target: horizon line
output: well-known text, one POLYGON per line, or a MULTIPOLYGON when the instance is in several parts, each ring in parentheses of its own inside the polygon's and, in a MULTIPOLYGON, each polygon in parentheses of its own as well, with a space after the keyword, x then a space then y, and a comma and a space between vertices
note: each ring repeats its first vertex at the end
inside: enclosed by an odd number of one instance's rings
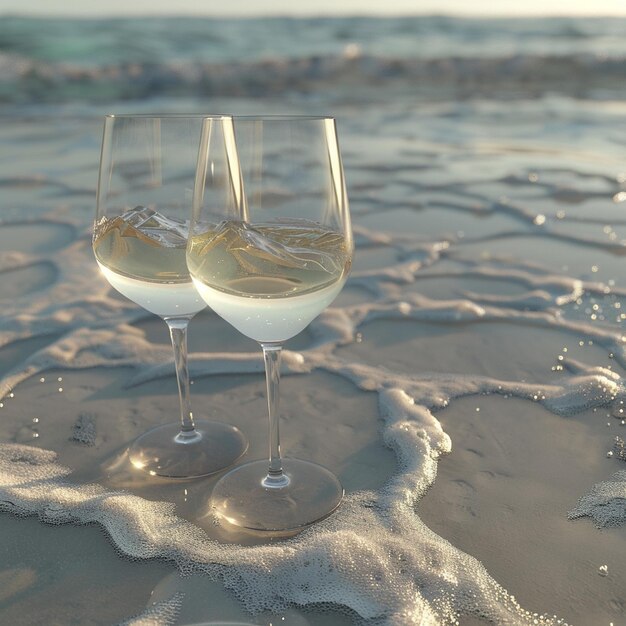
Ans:
POLYGON ((69 19, 73 20, 94 19, 115 19, 212 18, 250 20, 267 18, 294 19, 341 18, 379 18, 386 19, 413 17, 478 19, 533 19, 537 18, 548 19, 564 18, 575 19, 585 18, 592 19, 626 18, 626 7, 622 13, 599 13, 579 12, 561 13, 557 12, 547 13, 532 11, 521 13, 512 13, 448 11, 442 11, 432 12, 426 11, 382 13, 373 11, 367 12, 340 12, 300 13, 269 12, 253 14, 249 12, 233 13, 185 11, 177 13, 173 12, 136 13, 114 12, 109 14, 105 13, 66 13, 62 12, 54 13, 19 11, 8 11, 0 12, 0 17, 34 18, 39 19, 69 19))

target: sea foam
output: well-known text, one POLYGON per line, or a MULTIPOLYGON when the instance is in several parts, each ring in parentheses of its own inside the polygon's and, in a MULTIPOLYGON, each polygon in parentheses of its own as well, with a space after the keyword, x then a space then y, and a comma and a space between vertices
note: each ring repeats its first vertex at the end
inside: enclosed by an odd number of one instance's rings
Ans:
POLYGON ((615 473, 610 480, 594 485, 590 491, 581 498, 576 507, 569 512, 568 517, 574 519, 587 516, 593 519, 599 528, 623 525, 626 521, 626 471, 622 470, 615 473))
MULTIPOLYGON (((550 410, 562 416, 609 404, 624 396, 619 376, 612 371, 571 361, 571 374, 549 384, 535 385, 480 376, 398 372, 345 360, 334 349, 355 341, 356 335, 374 320, 413 319, 452 325, 487 320, 510 321, 583 333, 613 350, 620 361, 624 361, 622 333, 608 328, 599 328, 561 317, 547 304, 580 293, 580 283, 548 275, 540 276, 513 269, 509 277, 529 286, 528 295, 517 299, 490 297, 441 301, 401 291, 403 264, 382 273, 356 273, 354 282, 388 294, 382 299, 326 311, 312 325, 313 346, 285 354, 285 374, 304 375, 319 368, 347 379, 362 390, 377 392, 383 440, 396 454, 399 469, 381 490, 351 493, 335 515, 291 539, 275 545, 242 546, 210 540, 200 528, 176 516, 173 504, 149 501, 129 493, 72 483, 69 469, 58 464, 54 452, 15 444, 0 445, 0 509, 19 515, 36 515, 47 523, 99 523, 122 554, 134 559, 162 558, 174 561, 182 573, 201 572, 223 582, 251 612, 283 610, 290 605, 325 605, 345 608, 365 622, 391 625, 452 623, 463 615, 475 615, 499 624, 564 623, 553 616, 538 617, 519 606, 476 559, 460 551, 426 527, 415 512, 416 505, 435 479, 438 459, 450 450, 451 442, 432 412, 467 394, 499 393, 541 402, 550 410), (541 285, 544 306, 534 306, 537 285, 541 285)), ((53 368, 76 369, 98 366, 132 366, 137 370, 127 385, 138 385, 173 373, 166 347, 149 344, 137 328, 120 321, 134 319, 136 312, 109 299, 104 290, 85 299, 79 280, 73 291, 81 306, 73 306, 71 300, 56 309, 28 301, 28 309, 4 327, 5 337, 33 333, 35 320, 46 320, 49 328, 68 309, 73 328, 11 370, 3 379, 4 394, 21 382, 53 368), (117 309, 120 323, 111 330, 102 317, 117 309)), ((259 354, 197 354, 191 363, 193 376, 261 372, 259 354)), ((177 597, 171 603, 149 609, 165 625, 182 599, 177 597)), ((501 277, 505 270, 470 268, 466 271, 501 277)), ((79 440, 93 425, 87 418, 77 426, 79 440)), ((597 505, 584 504, 573 515, 596 513, 597 505)), ((429 258, 436 259, 440 247, 435 246, 429 258)))

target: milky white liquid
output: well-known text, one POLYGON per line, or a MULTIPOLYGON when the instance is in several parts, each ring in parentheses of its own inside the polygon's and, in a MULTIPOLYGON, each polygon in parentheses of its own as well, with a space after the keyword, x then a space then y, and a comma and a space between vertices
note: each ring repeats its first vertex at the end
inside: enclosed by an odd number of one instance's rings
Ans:
POLYGON ((219 315, 245 335, 261 342, 282 342, 298 334, 323 310, 332 302, 342 289, 345 279, 337 282, 317 291, 303 295, 271 299, 238 296, 212 288, 199 280, 193 278, 193 283, 205 302, 219 315))
POLYGON ((183 283, 162 283, 139 280, 115 272, 108 268, 98 261, 98 265, 108 282, 120 293, 145 309, 162 317, 187 316, 192 315, 203 309, 206 305, 199 295, 196 289, 191 281, 183 283))

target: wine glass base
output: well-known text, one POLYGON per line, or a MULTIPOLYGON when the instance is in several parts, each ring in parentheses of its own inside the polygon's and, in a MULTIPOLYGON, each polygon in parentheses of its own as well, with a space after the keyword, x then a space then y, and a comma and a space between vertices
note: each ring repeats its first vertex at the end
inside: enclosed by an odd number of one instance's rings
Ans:
POLYGON ((286 458, 283 462, 283 471, 289 480, 287 485, 282 487, 269 487, 264 485, 264 480, 267 476, 268 464, 267 460, 253 462, 242 465, 229 472, 214 487, 210 503, 210 510, 219 518, 237 527, 258 531, 292 531, 301 529, 330 515, 339 505, 343 497, 344 490, 337 478, 327 469, 319 465, 303 460, 286 458))
POLYGON ((246 452, 248 444, 243 434, 234 426, 218 422, 197 420, 195 424, 195 430, 190 433, 181 433, 180 423, 167 424, 153 429, 143 434, 132 443, 128 451, 129 460, 134 467, 150 474, 171 478, 194 478, 209 475, 220 471, 230 466, 246 452))

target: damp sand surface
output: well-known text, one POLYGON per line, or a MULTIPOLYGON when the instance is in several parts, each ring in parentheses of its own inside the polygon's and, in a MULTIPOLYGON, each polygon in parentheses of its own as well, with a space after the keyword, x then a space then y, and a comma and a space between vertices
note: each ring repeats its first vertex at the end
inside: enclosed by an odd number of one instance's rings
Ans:
MULTIPOLYGON (((95 267, 89 239, 100 136, 100 110, 56 117, 21 118, 0 130, 17 150, 0 158, 4 165, 0 261, 0 581, 0 623, 107 624, 150 618, 158 624, 229 623, 342 624, 534 624, 620 624, 625 618, 624 528, 618 515, 613 526, 599 528, 591 515, 570 519, 580 499, 592 493, 590 509, 607 506, 592 490, 626 466, 612 446, 626 431, 621 422, 624 408, 623 263, 619 222, 622 160, 610 126, 626 114, 617 106, 604 116, 585 103, 559 103, 549 98, 526 101, 515 114, 497 106, 501 136, 490 137, 495 105, 478 100, 438 107, 389 104, 386 116, 375 106, 336 102, 358 246, 353 274, 334 305, 287 345, 283 363, 281 432, 284 453, 319 462, 339 475, 347 498, 335 515, 289 540, 245 535, 215 524, 205 507, 217 477, 174 482, 143 475, 130 468, 125 454, 130 441, 150 428, 176 419, 178 401, 166 325, 112 292, 95 267), (535 123, 558 107, 561 121, 541 133, 535 123)), ((189 336, 194 415, 236 424, 251 441, 243 462, 266 455, 266 413, 262 364, 258 347, 207 310, 193 320, 189 336)), ((259 103, 224 99, 222 109, 248 114, 259 103)), ((164 110, 194 110, 196 101, 159 101, 164 110)), ((280 111, 284 102, 267 99, 266 110, 280 111)), ((289 104, 300 112, 315 108, 302 102, 289 104)), ((134 103, 138 111, 157 106, 134 103)))

